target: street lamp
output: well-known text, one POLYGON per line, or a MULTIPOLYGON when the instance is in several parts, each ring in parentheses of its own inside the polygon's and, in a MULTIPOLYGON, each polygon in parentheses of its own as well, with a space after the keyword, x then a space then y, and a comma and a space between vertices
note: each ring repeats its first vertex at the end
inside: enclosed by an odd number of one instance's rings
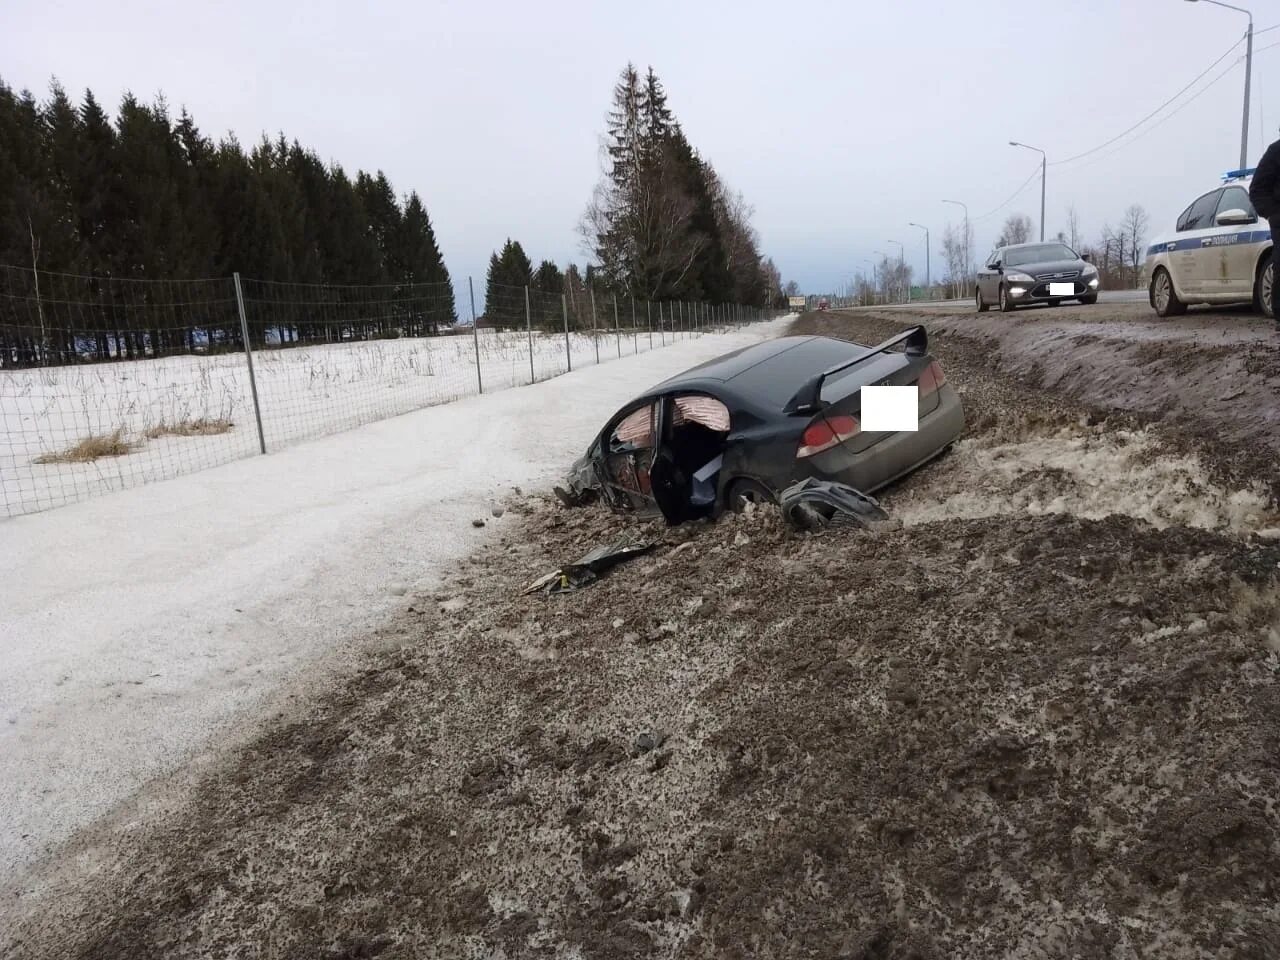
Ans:
MULTIPOLYGON (((900 241, 894 240, 888 240, 885 242, 898 245, 900 249, 900 266, 898 279, 901 284, 905 279, 903 267, 904 263, 904 246, 900 241)), ((905 298, 903 302, 907 302, 905 298)))
POLYGON ((1040 153, 1042 157, 1042 196, 1040 226, 1040 241, 1044 242, 1045 220, 1045 176, 1047 168, 1047 158, 1044 151, 1039 148, 1015 141, 1008 141, 1011 146, 1026 148, 1040 153))
MULTIPOLYGON (((1246 36, 1247 43, 1246 58, 1246 73, 1244 91, 1242 128, 1239 169, 1246 169, 1248 164, 1248 153, 1247 149, 1250 106, 1250 88, 1252 68, 1253 38, 1254 31, 1252 14, 1249 10, 1216 0, 1203 0, 1205 2, 1246 14, 1249 20, 1246 36)), ((1188 2, 1198 2, 1198 0, 1188 0, 1188 2)))
POLYGON ((873 279, 872 290, 873 296, 878 282, 878 276, 876 262, 868 258, 862 258, 864 263, 865 262, 872 265, 873 269, 873 279))
POLYGON ((930 254, 930 240, 928 228, 916 223, 910 223, 908 225, 924 230, 926 238, 926 286, 927 296, 931 297, 931 277, 930 254))
POLYGON ((965 262, 964 267, 966 275, 965 278, 965 286, 967 286, 969 276, 972 272, 972 266, 970 254, 970 232, 969 217, 967 205, 962 202, 953 200, 944 200, 941 202, 961 206, 964 211, 964 238, 965 262))

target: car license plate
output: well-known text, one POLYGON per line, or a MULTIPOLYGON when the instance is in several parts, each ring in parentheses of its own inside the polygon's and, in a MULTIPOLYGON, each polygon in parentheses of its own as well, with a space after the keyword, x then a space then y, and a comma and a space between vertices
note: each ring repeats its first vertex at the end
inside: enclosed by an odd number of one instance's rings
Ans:
POLYGON ((1069 282, 1053 282, 1049 284, 1049 290, 1050 296, 1074 296, 1074 284, 1069 282))

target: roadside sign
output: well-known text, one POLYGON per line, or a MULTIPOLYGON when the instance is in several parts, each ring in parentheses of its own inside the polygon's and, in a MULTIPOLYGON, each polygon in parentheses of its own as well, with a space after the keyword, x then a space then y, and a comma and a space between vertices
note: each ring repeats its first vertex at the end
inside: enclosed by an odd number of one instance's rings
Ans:
POLYGON ((807 298, 804 296, 789 296, 788 301, 790 307, 797 308, 804 308, 807 304, 807 298))

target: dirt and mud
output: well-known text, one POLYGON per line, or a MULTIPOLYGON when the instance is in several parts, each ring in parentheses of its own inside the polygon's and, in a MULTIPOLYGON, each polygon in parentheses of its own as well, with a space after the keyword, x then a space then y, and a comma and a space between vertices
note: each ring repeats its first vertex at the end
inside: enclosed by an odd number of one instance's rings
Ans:
MULTIPOLYGON (((1280 518, 1264 484, 1219 449, 1179 441, 1153 418, 1046 391, 968 338, 945 334, 934 345, 970 414, 968 434, 949 454, 882 496, 897 523, 879 531, 790 532, 768 508, 676 530, 536 497, 512 497, 501 535, 431 596, 409 597, 359 672, 265 729, 249 748, 230 756, 170 815, 100 829, 5 904, 7 956, 84 958, 207 957, 915 958, 1271 958, 1280 956, 1280 518), (660 546, 582 591, 551 597, 521 593, 539 575, 628 529, 660 546)), ((870 340, 901 318, 808 318, 870 340)))

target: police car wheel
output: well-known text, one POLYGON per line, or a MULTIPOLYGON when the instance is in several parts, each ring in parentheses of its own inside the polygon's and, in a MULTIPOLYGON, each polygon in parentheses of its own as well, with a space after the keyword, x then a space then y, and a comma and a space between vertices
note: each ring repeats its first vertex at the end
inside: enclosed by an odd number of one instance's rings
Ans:
POLYGON ((990 305, 986 303, 980 288, 975 288, 975 300, 977 313, 988 312, 990 305))
POLYGON ((1267 317, 1274 318, 1274 301, 1275 261, 1273 256, 1258 273, 1255 283, 1254 294, 1254 308, 1267 317))
POLYGON ((1009 299, 1006 288, 1002 285, 999 290, 999 305, 1001 312, 1012 312, 1016 306, 1009 299))
POLYGON ((1086 305, 1096 304, 1098 300, 1097 294, 1093 294, 1080 297, 1079 299, 1079 303, 1086 305))
POLYGON ((1187 306, 1179 299, 1173 286, 1172 280, 1167 270, 1162 268, 1157 270, 1153 277, 1150 292, 1150 298, 1151 304, 1159 316, 1164 317, 1185 314, 1187 306))

